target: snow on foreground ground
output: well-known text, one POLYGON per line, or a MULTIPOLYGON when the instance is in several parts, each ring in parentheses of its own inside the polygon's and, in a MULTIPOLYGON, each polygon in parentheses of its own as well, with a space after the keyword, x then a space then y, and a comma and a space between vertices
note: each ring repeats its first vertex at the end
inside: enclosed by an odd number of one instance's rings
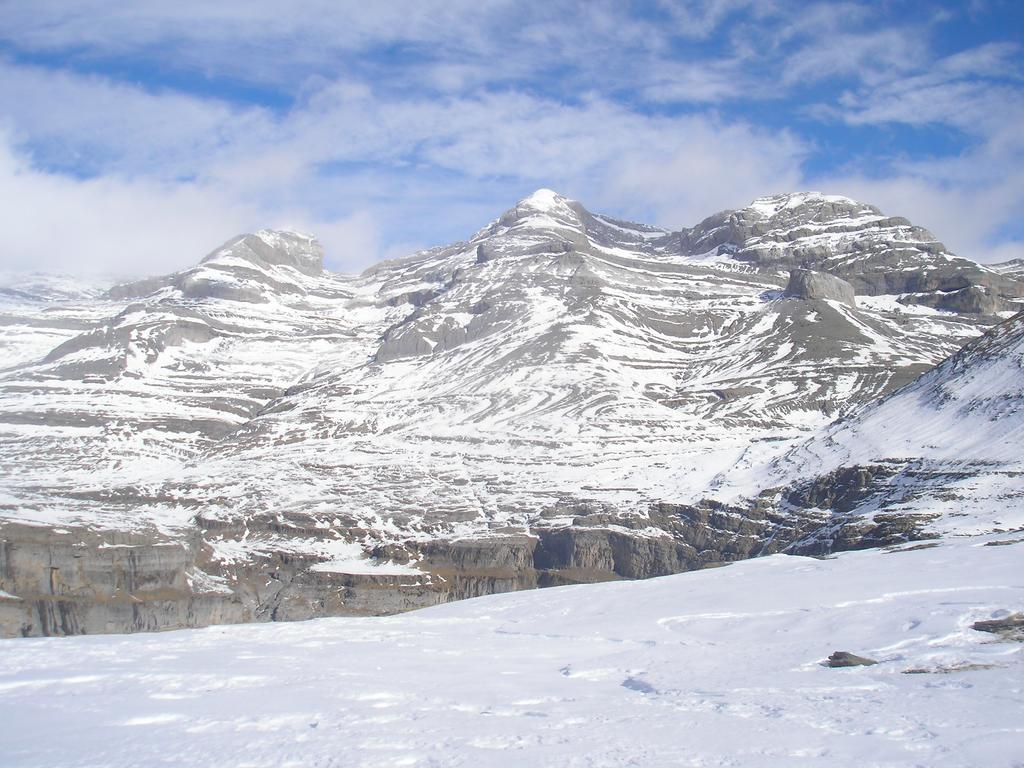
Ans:
POLYGON ((1024 761, 1024 645, 972 630, 971 623, 1024 610, 1024 542, 986 547, 986 542, 1015 540, 1006 535, 945 540, 931 548, 846 553, 827 560, 774 556, 721 568, 639 582, 621 582, 492 596, 388 618, 335 618, 288 624, 243 625, 145 635, 8 640, 0 642, 0 761, 4 766, 505 766, 716 766, 721 765, 1010 766, 1024 761), (830 670, 819 663, 837 649, 879 659, 877 666, 830 670))

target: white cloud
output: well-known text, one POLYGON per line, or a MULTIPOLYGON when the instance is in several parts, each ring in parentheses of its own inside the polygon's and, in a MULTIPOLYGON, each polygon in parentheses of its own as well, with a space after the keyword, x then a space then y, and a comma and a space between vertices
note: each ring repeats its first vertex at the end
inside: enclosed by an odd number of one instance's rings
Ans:
POLYGON ((80 56, 124 54, 161 46, 173 66, 217 67, 253 78, 279 79, 273 72, 274 64, 310 65, 343 51, 357 51, 374 44, 430 42, 472 47, 482 40, 479 30, 488 29, 491 19, 502 17, 513 5, 507 0, 495 0, 484 5, 470 0, 446 0, 442 3, 399 0, 370 5, 354 0, 300 0, 286 7, 266 0, 221 0, 215 4, 199 0, 179 0, 169 3, 158 0, 137 0, 128 5, 118 0, 79 0, 73 5, 44 1, 31 4, 6 3, 4 8, 6 35, 24 49, 40 51, 75 50, 80 56), (238 53, 249 50, 264 54, 261 58, 239 60, 238 53))
POLYGON ((757 98, 768 95, 755 89, 755 82, 744 70, 739 59, 663 64, 652 68, 651 76, 643 89, 644 98, 656 103, 716 103, 743 96, 757 98))
POLYGON ((0 142, 0 199, 4 199, 5 215, 0 259, 5 270, 43 269, 77 273, 157 274, 193 263, 233 232, 248 229, 252 214, 214 192, 189 184, 163 184, 158 182, 121 180, 107 177, 82 181, 34 170, 4 142, 0 142))
POLYGON ((0 250, 0 271, 44 271, 113 276, 135 276, 161 274, 193 265, 222 242, 236 234, 267 226, 288 226, 318 234, 333 265, 345 267, 365 266, 388 254, 381 242, 378 223, 370 212, 357 210, 346 216, 321 220, 302 212, 272 212, 244 203, 230 189, 188 182, 178 183, 108 176, 84 180, 35 170, 10 145, 0 134, 0 199, 4 200, 4 224, 0 250))
POLYGON ((1024 92, 1012 83, 1022 76, 1017 59, 1021 48, 1015 44, 989 43, 933 60, 910 75, 890 77, 869 87, 861 87, 844 94, 835 105, 817 107, 818 116, 856 126, 893 126, 937 133, 947 142, 962 137, 958 151, 905 153, 894 158, 851 158, 850 172, 827 174, 820 184, 866 200, 928 228, 958 254, 983 262, 995 262, 1018 257, 1023 247, 1018 213, 1024 205, 1024 137, 1019 126, 1024 125, 1024 92))
POLYGON ((934 179, 923 176, 906 175, 875 179, 857 175, 842 175, 815 180, 814 184, 875 204, 889 215, 906 217, 915 224, 927 228, 954 253, 984 263, 994 263, 1020 257, 1024 252, 1024 242, 1010 238, 995 240, 1003 225, 1016 219, 1024 198, 1024 186, 1019 178, 1000 183, 985 184, 970 188, 945 186, 934 179))
POLYGON ((159 52, 161 69, 269 85, 292 91, 313 74, 331 79, 370 76, 398 88, 434 82, 448 88, 454 83, 500 82, 566 64, 601 67, 611 55, 627 60, 638 47, 659 47, 660 28, 625 14, 613 3, 596 1, 525 4, 511 0, 424 2, 420 0, 396 0, 369 4, 355 0, 300 0, 286 6, 264 0, 223 0, 219 2, 138 0, 128 5, 117 0, 79 0, 72 9, 62 3, 9 4, 0 35, 19 49, 43 53, 72 50, 79 65, 119 56, 151 65, 153 52, 159 52))
POLYGON ((176 178, 204 174, 211 157, 225 152, 244 153, 255 144, 272 139, 273 117, 259 107, 236 107, 221 101, 200 98, 172 91, 150 92, 136 85, 115 82, 107 78, 14 64, 0 60, 0 101, 4 106, 16 138, 31 145, 46 165, 69 166, 87 174, 96 172, 176 178))
POLYGON ((675 31, 686 37, 697 38, 706 38, 716 31, 727 17, 740 11, 745 11, 756 19, 779 14, 778 3, 768 0, 700 0, 696 2, 679 3, 672 0, 661 0, 658 5, 673 19, 675 31))
POLYGON ((940 60, 935 67, 954 75, 971 75, 1004 78, 1021 79, 1024 74, 1018 59, 1022 47, 1016 43, 1003 41, 983 44, 951 55, 940 60))
MULTIPOLYGON (((18 128, 39 140, 38 120, 49 113, 46 141, 72 152, 92 152, 109 159, 106 175, 82 181, 42 171, 6 150, 10 169, 4 176, 11 197, 29 198, 45 185, 62 204, 42 207, 25 220, 52 232, 63 222, 82 244, 94 241, 97 264, 113 263, 104 246, 104 229, 88 225, 97 209, 106 221, 119 204, 122 227, 143 232, 151 225, 155 233, 193 228, 188 241, 162 251, 169 238, 157 235, 147 241, 147 259, 160 266, 188 259, 242 229, 290 222, 318 233, 338 268, 359 269, 400 243, 436 244, 466 236, 533 187, 552 186, 592 204, 651 214, 670 225, 710 212, 705 206, 738 205, 754 194, 782 189, 798 176, 799 142, 784 132, 761 131, 701 115, 669 116, 645 115, 595 95, 572 105, 512 90, 469 97, 413 98, 383 96, 358 83, 332 83, 312 92, 290 112, 274 116, 261 111, 244 114, 222 102, 144 91, 90 77, 51 76, 30 68, 24 81, 59 97, 48 106, 40 100, 18 115, 18 128), (161 125, 179 110, 197 117, 179 133, 161 125), (101 128, 116 109, 116 98, 128 105, 108 133, 101 128), (174 179, 175 168, 191 170, 187 182, 174 179), (206 248, 196 248, 197 238, 206 238, 206 248)), ((19 258, 56 259, 57 250, 34 247, 26 236, 18 247, 19 258)))
POLYGON ((333 267, 352 271, 403 248, 461 239, 536 186, 551 186, 598 210, 678 228, 762 194, 812 187, 858 196, 930 227, 965 256, 1016 248, 1006 231, 1021 203, 1022 144, 1019 46, 994 42, 938 59, 927 44, 933 18, 918 26, 886 25, 877 5, 851 2, 795 6, 770 0, 717 0, 661 4, 661 16, 635 16, 613 2, 394 2, 367 7, 319 0, 294 4, 287 13, 262 0, 164 3, 82 0, 72 8, 60 3, 6 4, 0 33, 12 50, 64 56, 65 67, 0 61, 0 98, 10 130, 0 149, 0 193, 12 203, 5 263, 153 272, 185 265, 239 230, 288 224, 318 233, 333 267), (935 157, 870 158, 840 145, 830 164, 851 170, 808 175, 800 169, 820 151, 808 122, 854 126, 943 124, 971 137, 969 147, 935 157), (792 94, 837 75, 847 94, 810 110, 792 94), (133 83, 135 68, 143 74, 156 68, 196 87, 194 93, 133 83), (284 96, 283 107, 247 105, 239 79, 284 96), (786 124, 784 108, 805 120, 801 133, 767 125, 786 124), (118 75, 87 75, 72 70, 104 66, 119 61, 118 75))
POLYGON ((931 124, 952 126, 966 133, 990 139, 1010 133, 1020 136, 1019 126, 1024 118, 1024 93, 1014 81, 1021 78, 1021 71, 1009 57, 1020 49, 1017 45, 981 45, 932 62, 918 73, 901 77, 891 77, 870 87, 847 92, 838 101, 838 106, 824 108, 821 113, 854 125, 893 123, 918 126, 931 124))
POLYGON ((926 47, 918 30, 886 29, 868 33, 829 33, 818 36, 786 58, 782 75, 783 83, 815 82, 834 76, 851 76, 872 83, 896 73, 906 73, 920 66, 927 61, 926 47))
POLYGON ((662 226, 677 228, 694 225, 705 217, 724 209, 740 207, 759 196, 799 188, 802 184, 799 166, 807 151, 804 144, 788 133, 760 131, 745 124, 725 124, 693 117, 683 129, 665 133, 673 137, 671 146, 664 141, 654 151, 629 153, 617 158, 600 196, 606 205, 627 211, 637 218, 653 217, 662 226))

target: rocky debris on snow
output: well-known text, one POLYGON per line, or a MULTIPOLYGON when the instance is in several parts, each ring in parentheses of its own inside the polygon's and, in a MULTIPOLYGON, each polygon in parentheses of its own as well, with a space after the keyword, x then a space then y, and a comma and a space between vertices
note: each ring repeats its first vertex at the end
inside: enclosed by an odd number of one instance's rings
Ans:
POLYGON ((1024 613, 1016 613, 997 619, 977 621, 972 624, 971 628, 980 632, 992 633, 1007 641, 1024 642, 1024 613))
POLYGON ((831 668, 840 668, 860 666, 871 666, 879 663, 875 660, 845 651, 834 651, 823 664, 831 668))

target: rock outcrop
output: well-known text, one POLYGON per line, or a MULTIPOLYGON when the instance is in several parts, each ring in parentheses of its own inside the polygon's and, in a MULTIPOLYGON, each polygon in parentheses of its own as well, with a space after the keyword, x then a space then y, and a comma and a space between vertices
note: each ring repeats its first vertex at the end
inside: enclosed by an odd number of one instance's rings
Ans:
POLYGON ((992 315, 999 312, 1014 311, 1018 305, 986 286, 973 284, 952 290, 935 290, 918 294, 910 294, 899 298, 900 303, 908 305, 916 304, 954 312, 992 315))
POLYGON ((854 289, 848 282, 827 273, 804 269, 795 269, 790 272, 789 281, 785 290, 785 295, 794 298, 816 300, 830 300, 837 301, 852 307, 856 306, 854 289))

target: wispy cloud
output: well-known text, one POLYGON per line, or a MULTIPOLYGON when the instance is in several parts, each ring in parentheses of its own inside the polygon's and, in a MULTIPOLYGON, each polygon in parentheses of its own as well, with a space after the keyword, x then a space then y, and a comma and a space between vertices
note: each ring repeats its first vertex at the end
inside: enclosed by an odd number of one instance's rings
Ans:
POLYGON ((897 4, 830 2, 800 6, 768 0, 707 0, 629 5, 575 0, 536 3, 398 0, 373 6, 311 0, 288 7, 259 0, 214 3, 83 0, 77 3, 0 4, 0 125, 5 126, 0 183, 19 220, 2 256, 5 264, 53 262, 60 249, 40 232, 72 232, 83 260, 136 271, 141 253, 155 266, 180 266, 240 229, 288 224, 318 231, 336 267, 356 269, 396 250, 462 238, 531 188, 549 185, 606 211, 676 227, 765 193, 810 186, 854 194, 919 219, 968 255, 1008 252, 1022 237, 1009 222, 1021 202, 1022 57, 1020 47, 993 32, 962 45, 949 32, 958 23, 978 24, 954 5, 923 18, 897 4), (97 222, 120 221, 120 245, 112 248, 97 222), (942 142, 920 141, 915 130, 946 130, 942 142), (876 133, 890 130, 884 152, 872 145, 876 133), (987 201, 985 210, 963 202, 987 201))
POLYGON ((273 116, 259 106, 240 106, 165 89, 151 91, 132 83, 114 81, 106 77, 0 61, 0 103, 4 103, 17 138, 41 164, 74 171, 78 176, 112 172, 124 175, 153 175, 160 178, 190 176, 201 173, 212 155, 229 149, 243 153, 252 142, 268 138, 273 128, 273 116))
MULTIPOLYGON (((224 221, 249 221, 259 214, 274 222, 291 209, 305 210, 333 254, 350 254, 340 261, 362 267, 377 254, 358 249, 365 259, 354 259, 353 249, 332 235, 331 221, 348 221, 354 211, 372 208, 379 226, 391 230, 415 224, 396 202, 394 191, 433 198, 435 209, 411 214, 436 222, 438 209, 445 211, 448 236, 463 236, 533 187, 550 184, 582 199, 654 217, 667 226, 676 226, 736 200, 782 188, 794 181, 800 143, 786 131, 769 131, 704 115, 648 115, 595 95, 570 104, 517 91, 484 92, 474 96, 417 98, 379 96, 368 85, 332 83, 309 95, 285 114, 276 116, 259 110, 241 110, 207 100, 195 104, 177 94, 152 94, 87 78, 53 75, 58 87, 47 87, 46 75, 33 70, 22 89, 55 93, 78 81, 78 98, 62 101, 73 113, 65 120, 59 106, 37 112, 52 117, 52 124, 26 132, 35 148, 57 164, 77 155, 103 159, 111 178, 158 180, 189 198, 218 194, 227 207, 247 213, 224 221), (438 191, 419 193, 458 178, 461 195, 477 199, 483 191, 489 206, 461 206, 438 191), (102 131, 111 91, 130 104, 116 130, 102 131), (646 200, 643 206, 622 206, 623 200, 646 200), (176 122, 184 114, 194 115, 190 123, 176 122), (164 121, 181 127, 166 131, 164 121)), ((447 236, 438 230, 406 240, 431 242, 447 236)), ((361 242, 387 247, 378 237, 364 234, 361 242)), ((75 181, 75 200, 92 188, 75 181)), ((67 211, 67 204, 50 210, 55 218, 67 211)), ((50 172, 44 176, 52 185, 61 177, 50 172)))

